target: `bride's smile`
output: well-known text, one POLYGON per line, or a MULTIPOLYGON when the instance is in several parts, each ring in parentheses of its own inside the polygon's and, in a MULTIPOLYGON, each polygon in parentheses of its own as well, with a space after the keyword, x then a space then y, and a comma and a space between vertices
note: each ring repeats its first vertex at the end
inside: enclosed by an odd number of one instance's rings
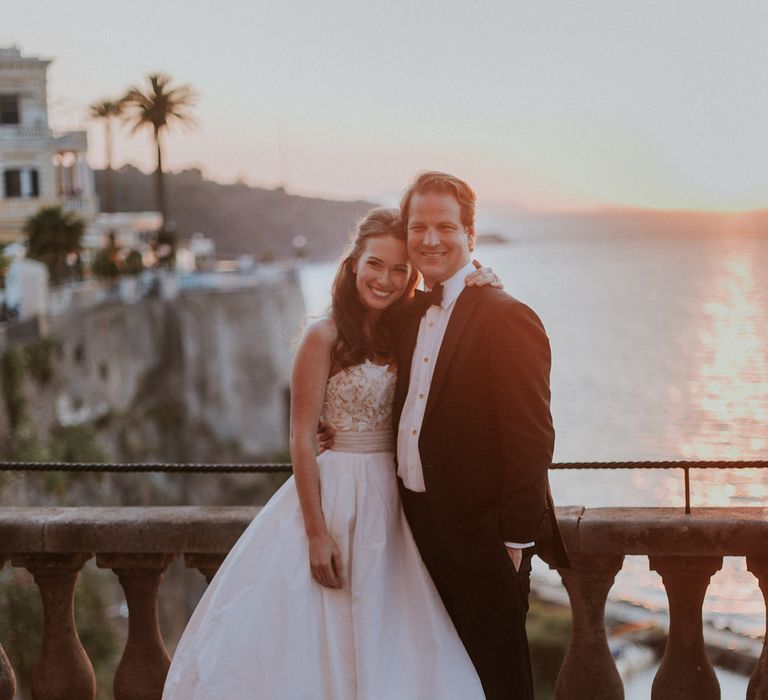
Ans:
POLYGON ((363 305, 372 310, 380 311, 388 307, 402 296, 409 282, 411 271, 405 243, 391 236, 371 238, 367 241, 361 255, 353 264, 353 270, 356 276, 355 283, 359 298, 363 305))

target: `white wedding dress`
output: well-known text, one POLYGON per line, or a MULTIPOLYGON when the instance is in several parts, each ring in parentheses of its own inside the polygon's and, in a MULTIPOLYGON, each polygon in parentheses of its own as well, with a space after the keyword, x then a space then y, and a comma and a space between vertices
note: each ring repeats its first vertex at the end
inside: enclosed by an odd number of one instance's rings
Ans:
POLYGON ((311 577, 303 521, 293 477, 280 488, 235 544, 201 599, 179 643, 170 668, 162 699, 166 700, 480 700, 484 697, 478 676, 446 612, 423 563, 401 509, 393 459, 391 412, 395 375, 386 368, 367 361, 330 377, 326 390, 324 418, 336 431, 334 448, 318 456, 322 505, 328 529, 341 551, 344 583, 343 589, 324 588, 311 577))

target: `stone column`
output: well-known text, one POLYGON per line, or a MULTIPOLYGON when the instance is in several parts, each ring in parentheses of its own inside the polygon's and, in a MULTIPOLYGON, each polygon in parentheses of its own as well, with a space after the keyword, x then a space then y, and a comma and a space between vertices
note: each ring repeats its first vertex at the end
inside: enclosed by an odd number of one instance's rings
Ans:
MULTIPOLYGON (((13 700, 16 690, 15 674, 2 646, 0 644, 0 700, 13 700)), ((0 557, 0 569, 2 569, 5 563, 5 559, 0 557)))
POLYGON ((114 678, 114 700, 160 700, 163 687, 170 663, 170 659, 161 636, 158 618, 158 590, 164 572, 174 555, 160 554, 97 554, 97 563, 99 567, 112 569, 118 577, 124 590, 129 612, 129 631, 125 649, 114 678))
POLYGON ((20 566, 30 570, 41 593, 44 617, 43 634, 41 650, 33 668, 32 693, 34 700, 93 700, 96 692, 96 683, 92 665, 78 637, 74 614, 74 593, 78 572, 91 555, 83 553, 68 553, 64 554, 24 554, 14 555, 12 562, 14 566, 20 566))
POLYGON ((705 652, 702 624, 702 605, 712 575, 722 567, 722 557, 649 556, 650 568, 661 575, 668 596, 670 617, 669 633, 664 655, 652 686, 652 700, 686 699, 697 700, 720 700, 719 684, 712 665, 705 652))
POLYGON ((556 700, 570 700, 588 697, 592 700, 622 700, 624 696, 623 685, 608 646, 604 620, 606 599, 617 573, 622 567, 624 556, 580 557, 571 555, 571 569, 558 569, 570 599, 572 615, 572 635, 569 647, 557 678, 555 696, 556 700))
POLYGON ((188 568, 197 568, 204 576, 209 584, 226 556, 226 553, 187 553, 184 555, 185 565, 188 568))
MULTIPOLYGON (((766 636, 762 652, 748 684, 747 700, 758 700, 768 697, 768 636, 766 636)), ((768 612, 768 557, 747 557, 747 569, 757 577, 766 605, 766 609, 768 612)))

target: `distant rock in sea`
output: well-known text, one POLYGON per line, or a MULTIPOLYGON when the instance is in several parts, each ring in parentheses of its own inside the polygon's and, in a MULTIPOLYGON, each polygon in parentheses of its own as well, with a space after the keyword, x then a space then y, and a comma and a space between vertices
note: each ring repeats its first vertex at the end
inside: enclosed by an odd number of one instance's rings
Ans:
POLYGON ((512 241, 507 236, 494 232, 477 233, 477 242, 483 244, 507 244, 512 241))

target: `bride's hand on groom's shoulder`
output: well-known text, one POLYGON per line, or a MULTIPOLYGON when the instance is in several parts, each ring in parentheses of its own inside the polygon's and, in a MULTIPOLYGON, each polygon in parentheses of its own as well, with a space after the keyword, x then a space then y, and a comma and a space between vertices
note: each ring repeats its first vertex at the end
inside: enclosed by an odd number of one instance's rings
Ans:
POLYGON ((489 267, 484 267, 481 262, 477 260, 471 261, 477 270, 465 277, 465 285, 469 287, 476 286, 490 286, 503 289, 503 283, 496 273, 489 267))
POLYGON ((326 587, 339 589, 343 586, 341 556, 337 545, 331 536, 326 533, 321 535, 317 535, 309 537, 309 553, 310 565, 313 578, 320 584, 326 587))

